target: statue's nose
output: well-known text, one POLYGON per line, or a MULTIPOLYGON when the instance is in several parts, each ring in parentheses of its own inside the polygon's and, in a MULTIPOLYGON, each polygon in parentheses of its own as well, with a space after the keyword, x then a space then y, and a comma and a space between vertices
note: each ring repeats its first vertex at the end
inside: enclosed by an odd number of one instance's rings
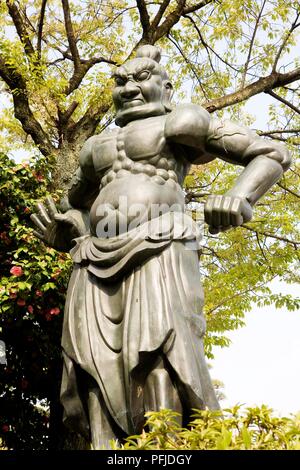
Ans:
POLYGON ((133 83, 130 81, 129 80, 120 92, 121 97, 127 99, 133 98, 134 96, 138 95, 140 91, 138 87, 133 83))

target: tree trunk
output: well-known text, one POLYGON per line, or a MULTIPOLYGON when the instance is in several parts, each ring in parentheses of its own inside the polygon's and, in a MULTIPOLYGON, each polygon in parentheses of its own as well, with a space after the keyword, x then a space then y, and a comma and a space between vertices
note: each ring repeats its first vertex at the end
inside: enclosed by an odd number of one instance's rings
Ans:
POLYGON ((79 153, 82 146, 77 144, 66 144, 57 150, 55 159, 54 166, 52 173, 50 187, 50 191, 62 190, 64 194, 67 192, 69 185, 71 179, 79 164, 79 153))

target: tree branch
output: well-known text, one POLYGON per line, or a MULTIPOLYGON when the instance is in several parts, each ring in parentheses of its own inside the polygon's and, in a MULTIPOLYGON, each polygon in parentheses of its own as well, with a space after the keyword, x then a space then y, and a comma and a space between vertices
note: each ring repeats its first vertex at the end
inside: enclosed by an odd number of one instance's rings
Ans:
POLYGON ((194 192, 190 191, 186 193, 185 198, 185 203, 187 204, 192 201, 195 201, 195 197, 196 199, 209 196, 212 193, 206 192, 198 192, 192 193, 194 192))
POLYGON ((300 109, 295 106, 291 103, 274 92, 272 91, 266 91, 269 95, 273 97, 284 104, 289 107, 297 113, 300 114, 300 109))
MULTIPOLYGON (((160 38, 169 33, 170 29, 179 21, 183 13, 184 8, 185 6, 186 0, 177 0, 177 6, 175 10, 168 14, 163 23, 159 26, 157 28, 153 33, 153 44, 160 39, 160 38)), ((201 2, 206 4, 208 2, 201 2)))
POLYGON ((78 101, 73 101, 70 105, 67 110, 63 111, 59 109, 58 108, 58 113, 60 126, 66 125, 72 115, 76 109, 78 107, 79 103, 78 101))
POLYGON ((215 111, 241 102, 246 100, 251 97, 256 95, 262 92, 268 92, 272 89, 294 82, 300 78, 300 66, 292 71, 282 74, 275 72, 271 73, 269 76, 260 78, 255 82, 249 85, 243 89, 234 92, 219 98, 214 99, 202 105, 211 113, 215 111))
POLYGON ((201 1, 192 6, 188 6, 184 8, 183 13, 183 15, 187 15, 188 14, 196 11, 200 9, 204 6, 205 6, 210 3, 212 3, 213 0, 210 0, 206 1, 201 1))
POLYGON ((42 2, 39 19, 37 30, 37 49, 39 60, 41 56, 41 52, 42 38, 43 28, 45 13, 47 0, 42 0, 42 2))
POLYGON ((186 63, 188 64, 192 71, 202 91, 204 97, 206 97, 207 96, 200 79, 193 65, 189 59, 188 59, 179 45, 172 36, 173 35, 169 34, 167 36, 170 41, 176 48, 182 56, 186 63))
POLYGON ((300 133, 300 128, 298 129, 284 129, 280 130, 264 131, 258 131, 258 134, 262 136, 268 136, 273 134, 290 133, 300 133))
POLYGON ((10 66, 8 67, 5 62, 5 59, 0 56, 0 76, 6 83, 11 90, 14 104, 14 115, 21 123, 25 133, 29 134, 44 156, 52 155, 55 150, 54 146, 51 143, 48 136, 34 116, 30 108, 25 80, 23 78, 17 71, 10 66))
POLYGON ((296 245, 300 245, 300 241, 297 241, 291 240, 287 238, 276 235, 271 233, 258 230, 245 224, 242 224, 241 226, 249 231, 253 232, 256 234, 260 234, 266 236, 264 237, 272 238, 294 245, 295 249, 298 246, 296 245))
POLYGON ((300 194, 298 194, 290 189, 281 184, 282 183, 277 182, 277 185, 283 189, 297 198, 299 198, 300 200, 300 194))
POLYGON ((244 67, 244 69, 241 81, 241 88, 244 88, 247 73, 251 57, 253 47, 257 31, 262 14, 266 3, 266 0, 264 0, 261 7, 258 15, 256 21, 252 36, 250 43, 248 54, 244 67))
POLYGON ((68 126, 67 132, 68 140, 75 140, 82 143, 94 133, 99 123, 103 117, 109 110, 111 106, 110 102, 96 107, 93 105, 90 106, 80 120, 73 124, 68 126))
POLYGON ((276 71, 277 65, 281 55, 286 45, 288 40, 295 29, 300 26, 300 23, 297 23, 298 20, 300 15, 300 11, 299 13, 298 11, 295 19, 291 26, 290 30, 287 33, 280 47, 279 48, 274 61, 273 68, 272 72, 276 71))
POLYGON ((65 92, 67 96, 71 94, 72 92, 78 88, 86 74, 92 67, 94 65, 98 63, 106 63, 114 65, 116 65, 116 62, 112 60, 103 58, 104 57, 97 57, 99 58, 94 58, 87 60, 81 60, 80 63, 79 67, 74 72, 72 76, 69 81, 69 84, 65 92))
POLYGON ((136 0, 137 7, 139 12, 140 19, 143 31, 143 38, 146 40, 150 39, 149 38, 150 24, 150 18, 147 9, 146 4, 144 0, 136 0))
POLYGON ((165 11, 169 5, 171 0, 164 0, 160 6, 160 7, 156 15, 151 24, 151 28, 154 30, 156 29, 160 22, 165 11))
POLYGON ((207 51, 208 57, 209 55, 209 50, 221 61, 226 65, 232 69, 236 72, 239 72, 239 69, 235 68, 232 64, 229 63, 220 56, 204 39, 202 34, 194 19, 190 16, 186 14, 185 13, 184 17, 189 19, 190 21, 194 26, 203 45, 207 51))
POLYGON ((75 72, 80 66, 80 58, 79 53, 77 47, 76 41, 73 28, 70 12, 69 1, 67 0, 62 0, 63 11, 64 15, 65 27, 68 41, 71 53, 74 62, 74 66, 75 72))
POLYGON ((6 0, 7 7, 16 29, 18 35, 21 41, 24 46, 24 49, 27 56, 33 56, 35 51, 29 38, 27 30, 18 8, 14 2, 14 1, 10 0, 6 0))
MULTIPOLYGON (((242 295, 252 292, 254 293, 253 289, 258 289, 261 287, 265 286, 266 283, 264 282, 261 283, 255 286, 253 286, 249 288, 235 294, 230 297, 228 297, 226 298, 217 305, 208 311, 207 310, 206 315, 210 315, 211 314, 219 308, 234 298, 240 297, 242 295)), ((274 279, 276 276, 277 275, 273 275, 272 279, 274 279)))

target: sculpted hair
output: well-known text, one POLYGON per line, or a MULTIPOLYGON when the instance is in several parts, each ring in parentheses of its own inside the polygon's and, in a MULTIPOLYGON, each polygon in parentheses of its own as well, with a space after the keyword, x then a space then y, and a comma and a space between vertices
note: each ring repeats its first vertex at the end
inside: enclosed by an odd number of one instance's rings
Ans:
POLYGON ((156 62, 160 71, 163 80, 169 80, 169 78, 166 71, 163 66, 162 67, 159 63, 161 59, 161 54, 160 50, 156 47, 151 45, 145 45, 140 47, 139 47, 136 52, 136 58, 149 58, 156 62))

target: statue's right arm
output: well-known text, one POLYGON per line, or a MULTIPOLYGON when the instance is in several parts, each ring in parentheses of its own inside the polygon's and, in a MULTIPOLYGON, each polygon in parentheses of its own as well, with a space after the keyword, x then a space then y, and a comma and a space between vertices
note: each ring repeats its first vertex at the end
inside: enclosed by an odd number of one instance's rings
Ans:
POLYGON ((99 191, 99 180, 96 176, 93 164, 92 155, 92 149, 95 137, 89 139, 84 145, 80 153, 80 166, 76 171, 71 181, 67 196, 61 203, 61 209, 63 213, 59 213, 51 197, 46 197, 45 204, 39 203, 36 207, 36 213, 30 216, 37 229, 33 233, 46 244, 60 251, 68 252, 71 248, 73 239, 86 234, 89 230, 89 210, 99 191))
POLYGON ((78 209, 83 211, 85 210, 89 210, 99 192, 99 188, 100 182, 99 178, 96 174, 93 162, 93 147, 98 136, 93 136, 87 140, 83 146, 79 156, 79 166, 71 180, 68 192, 68 200, 69 208, 78 209))

